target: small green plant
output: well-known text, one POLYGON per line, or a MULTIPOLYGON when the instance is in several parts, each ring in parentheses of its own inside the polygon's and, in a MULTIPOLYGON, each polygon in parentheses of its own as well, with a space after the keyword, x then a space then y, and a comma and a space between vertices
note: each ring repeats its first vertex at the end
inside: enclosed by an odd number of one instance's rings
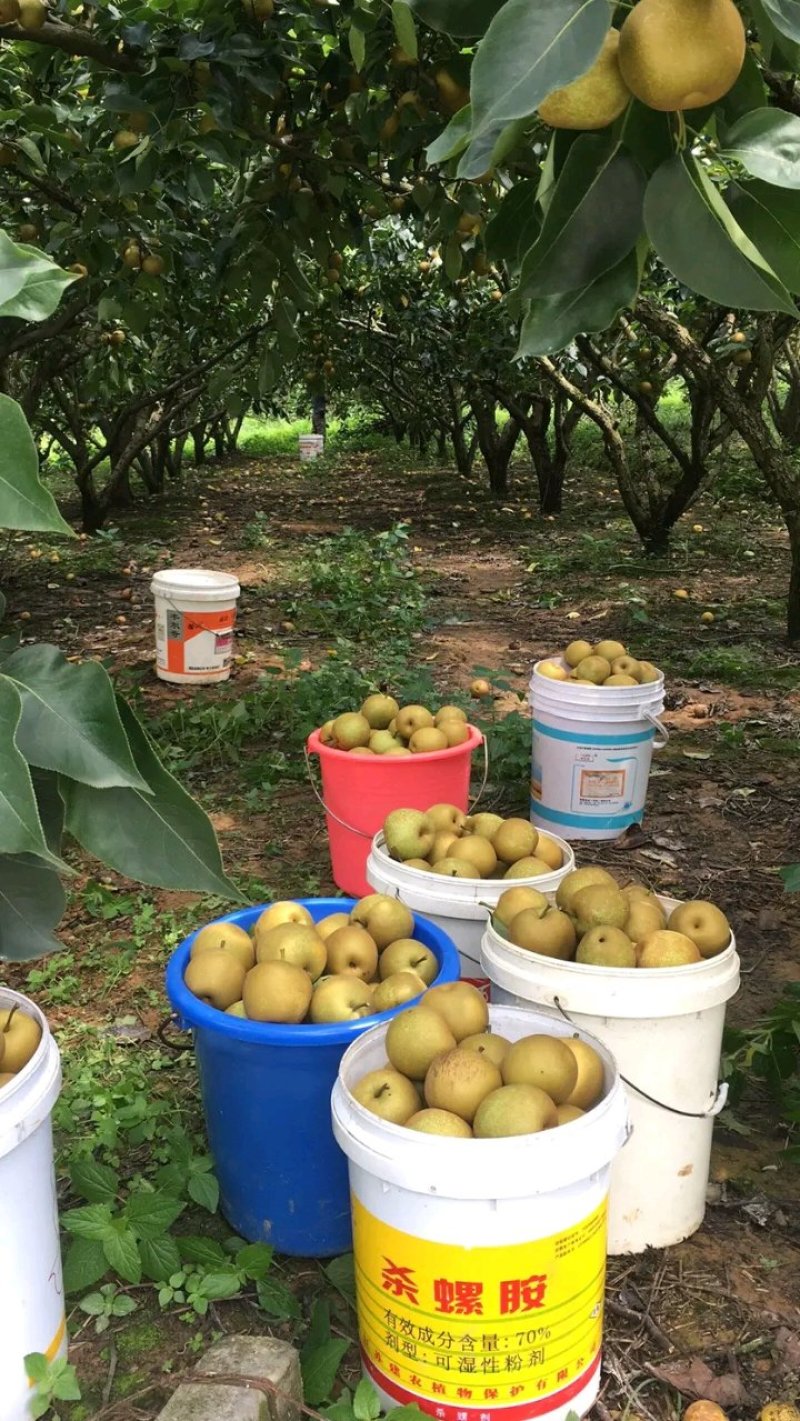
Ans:
POLYGON ((32 1353, 25 1356, 24 1363, 29 1380, 35 1387, 29 1405, 30 1415, 33 1421, 46 1415, 56 1401, 80 1401, 81 1393, 74 1367, 63 1358, 57 1358, 51 1361, 42 1353, 32 1353))
MULTIPOLYGON (((735 1108, 753 1082, 764 1083, 778 1106, 782 1118, 794 1136, 800 1126, 800 983, 794 982, 788 984, 770 1012, 750 1029, 726 1029, 722 1067, 724 1077, 730 1084, 729 1102, 735 1108)), ((800 1145, 790 1144, 785 1152, 785 1158, 800 1163, 800 1145)))
POLYGON ((80 1300, 79 1307, 87 1316, 94 1319, 94 1331, 99 1334, 107 1330, 113 1320, 130 1315, 137 1307, 137 1301, 112 1283, 101 1285, 99 1290, 87 1294, 80 1300))
POLYGON ((304 596, 292 605, 293 616, 301 617, 305 625, 318 632, 352 637, 362 642, 383 641, 387 635, 406 638, 419 629, 426 597, 409 554, 409 526, 399 523, 385 531, 373 536, 348 527, 341 535, 319 541, 301 563, 299 570, 304 596))

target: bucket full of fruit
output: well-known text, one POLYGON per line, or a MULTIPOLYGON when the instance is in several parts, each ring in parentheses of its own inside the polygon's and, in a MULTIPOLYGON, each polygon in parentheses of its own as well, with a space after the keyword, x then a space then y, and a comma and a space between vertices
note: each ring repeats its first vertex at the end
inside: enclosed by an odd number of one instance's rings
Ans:
POLYGON ((528 820, 484 812, 465 814, 453 804, 432 804, 425 812, 404 807, 391 811, 373 842, 367 864, 367 878, 371 888, 393 895, 443 929, 454 942, 459 952, 462 977, 484 989, 489 986, 480 966, 480 945, 489 912, 510 884, 535 884, 543 890, 555 890, 563 877, 574 868, 574 855, 567 841, 537 830, 528 820))
POLYGON ((468 807, 472 752, 484 742, 481 733, 467 722, 465 712, 456 706, 441 706, 435 713, 422 705, 401 705, 390 695, 378 694, 367 697, 358 711, 345 713, 329 721, 307 739, 307 756, 319 755, 322 786, 320 800, 325 810, 333 878, 338 887, 351 894, 367 893, 366 863, 372 840, 391 810, 406 805, 420 810, 435 802, 450 802, 466 813, 468 807))
POLYGON ((67 1337, 62 1278, 51 1117, 61 1086, 60 1054, 42 1011, 28 998, 0 986, 0 1318, 0 1376, 3 1382, 3 1401, 0 1411, 5 1421, 29 1421, 31 1390, 23 1359, 30 1353, 42 1353, 51 1360, 67 1355, 67 1337))
POLYGON ((281 1252, 305 1257, 334 1255, 350 1248, 351 1231, 346 1162, 332 1138, 330 1118, 330 1095, 345 1047, 376 1022, 386 1021, 433 982, 445 983, 458 978, 458 955, 446 935, 395 900, 374 893, 362 902, 336 898, 273 903, 238 911, 193 933, 171 954, 166 973, 167 994, 181 1026, 192 1030, 208 1139, 219 1183, 222 1212, 238 1233, 249 1240, 270 1242, 281 1252))
POLYGON ((532 759, 530 815, 532 822, 570 839, 612 839, 643 818, 653 751, 667 743, 668 732, 658 718, 664 707, 664 677, 654 665, 630 656, 621 642, 607 640, 595 644, 579 640, 566 647, 563 655, 536 663, 530 683, 532 714, 532 759))
POLYGON ((718 1083, 726 1004, 739 987, 740 967, 735 938, 724 912, 707 901, 682 902, 653 894, 641 883, 620 884, 604 868, 588 864, 565 877, 553 897, 529 887, 500 897, 482 943, 481 963, 491 982, 491 1001, 549 1011, 597 1037, 613 1054, 629 1094, 633 1139, 612 1167, 609 1207, 609 1253, 617 1255, 676 1244, 696 1231, 704 1217, 714 1119, 725 1103, 727 1087, 718 1083))
POLYGON ((387 1406, 414 1403, 443 1421, 486 1421, 486 1417, 564 1421, 570 1412, 585 1415, 598 1395, 606 1255, 606 1204, 611 1162, 628 1137, 627 1106, 613 1058, 604 1046, 562 1021, 511 1007, 488 1006, 476 988, 458 982, 426 993, 418 1005, 361 1036, 344 1054, 332 1099, 334 1133, 349 1162, 360 1340, 364 1367, 387 1406))

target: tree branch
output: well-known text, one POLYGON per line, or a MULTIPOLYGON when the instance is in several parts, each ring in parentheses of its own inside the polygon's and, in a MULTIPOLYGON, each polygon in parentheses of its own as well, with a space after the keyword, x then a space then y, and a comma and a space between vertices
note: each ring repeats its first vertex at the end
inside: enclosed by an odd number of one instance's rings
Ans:
POLYGON ((118 51, 105 43, 89 30, 55 21, 46 21, 39 30, 28 30, 15 23, 4 25, 2 29, 2 39, 38 44, 57 49, 67 54, 83 56, 96 61, 108 68, 121 72, 135 72, 144 69, 144 60, 124 51, 118 51))

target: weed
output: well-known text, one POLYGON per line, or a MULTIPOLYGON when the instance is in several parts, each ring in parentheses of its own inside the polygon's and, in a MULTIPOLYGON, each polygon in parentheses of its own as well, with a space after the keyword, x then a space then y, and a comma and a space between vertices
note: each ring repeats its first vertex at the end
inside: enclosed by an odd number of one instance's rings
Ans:
MULTIPOLYGON (((792 982, 786 986, 780 998, 768 1015, 754 1026, 746 1029, 726 1028, 722 1066, 724 1078, 730 1082, 730 1104, 735 1107, 753 1081, 764 1083, 778 1104, 782 1118, 794 1133, 800 1124, 800 983, 792 982)), ((787 1149, 786 1158, 800 1163, 800 1146, 794 1144, 787 1149)), ((791 887, 791 879, 787 876, 787 885, 791 887)), ((797 876, 800 887, 800 872, 797 876)))
POLYGON ((408 637, 419 627, 425 596, 409 554, 407 525, 400 523, 383 532, 372 535, 350 528, 335 537, 320 540, 298 568, 304 595, 293 604, 291 610, 310 629, 326 634, 351 637, 358 641, 385 641, 387 637, 408 637))

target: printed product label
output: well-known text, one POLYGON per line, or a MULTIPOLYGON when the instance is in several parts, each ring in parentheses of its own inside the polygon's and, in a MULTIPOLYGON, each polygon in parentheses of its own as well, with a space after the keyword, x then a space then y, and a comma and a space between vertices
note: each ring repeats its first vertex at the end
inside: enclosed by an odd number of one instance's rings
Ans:
POLYGON ((167 609, 165 616, 156 617, 156 640, 158 665, 165 670, 191 676, 223 671, 230 666, 233 648, 233 633, 236 611, 235 607, 223 611, 203 612, 185 612, 172 608, 167 609))
POLYGON ((354 1196, 352 1200, 360 1339, 365 1365, 378 1386, 398 1402, 417 1402, 441 1421, 490 1421, 491 1413, 502 1407, 506 1418, 528 1418, 551 1410, 577 1396, 599 1367, 606 1254, 606 1203, 561 1233, 533 1241, 493 1247, 471 1247, 426 1241, 400 1231, 373 1217, 354 1196))
POLYGON ((531 784, 531 799, 551 809, 575 814, 598 815, 636 813, 643 807, 652 750, 652 731, 621 737, 618 742, 607 736, 608 743, 592 745, 590 735, 584 740, 561 738, 558 732, 537 724, 534 729, 531 784))

